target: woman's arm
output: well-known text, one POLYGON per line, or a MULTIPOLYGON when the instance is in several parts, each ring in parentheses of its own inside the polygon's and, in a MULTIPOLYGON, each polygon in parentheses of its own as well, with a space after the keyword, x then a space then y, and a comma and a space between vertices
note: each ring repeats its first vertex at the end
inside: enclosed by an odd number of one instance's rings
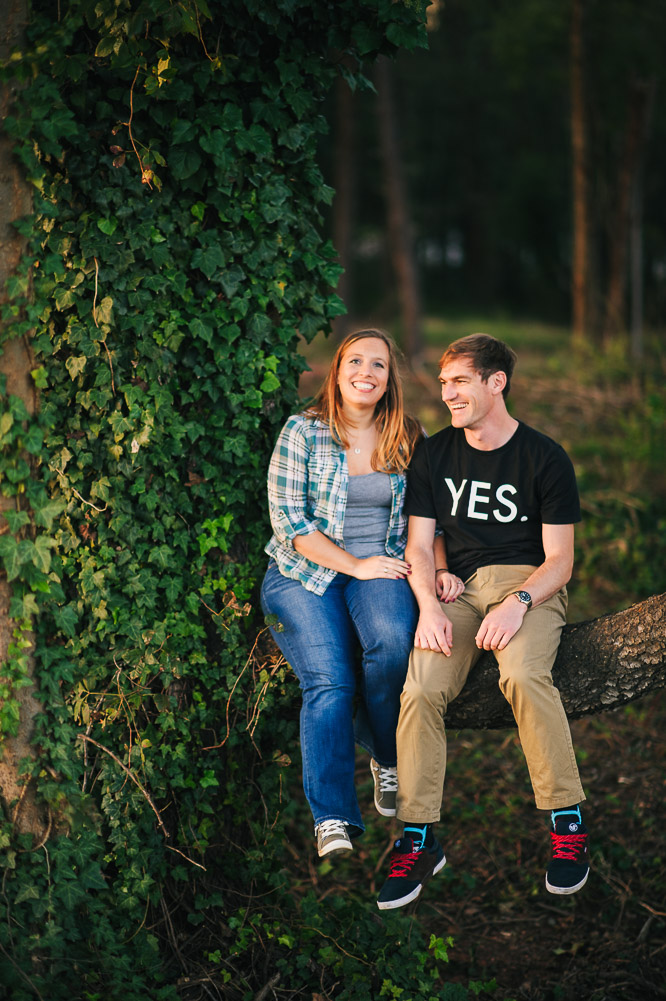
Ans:
POLYGON ((404 560, 384 555, 360 559, 342 549, 320 531, 305 535, 297 536, 292 541, 297 552, 313 562, 325 567, 363 580, 401 578, 408 576, 410 571, 409 564, 404 560))

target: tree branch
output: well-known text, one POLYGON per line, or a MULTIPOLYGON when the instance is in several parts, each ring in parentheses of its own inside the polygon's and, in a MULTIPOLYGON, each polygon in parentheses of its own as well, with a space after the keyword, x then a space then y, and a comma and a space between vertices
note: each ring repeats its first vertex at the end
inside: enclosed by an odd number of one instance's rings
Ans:
MULTIPOLYGON (((564 631, 553 672, 554 681, 560 692, 568 718, 573 719, 614 709, 637 699, 650 691, 666 687, 666 594, 651 597, 622 611, 592 620, 567 626, 564 631)), ((446 721, 447 729, 502 729, 516 726, 513 715, 498 686, 498 669, 493 654, 484 653, 473 670, 461 695, 447 708, 446 721)))

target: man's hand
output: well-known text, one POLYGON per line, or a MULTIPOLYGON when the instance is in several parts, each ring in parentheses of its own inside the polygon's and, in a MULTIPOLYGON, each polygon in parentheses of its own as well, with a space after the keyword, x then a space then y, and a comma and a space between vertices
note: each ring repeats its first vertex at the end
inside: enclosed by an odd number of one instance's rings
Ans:
POLYGON ((414 645, 419 648, 436 652, 441 652, 447 656, 451 656, 452 636, 452 622, 440 609, 434 609, 427 612, 421 612, 418 622, 414 641, 414 645))
POLYGON ((486 615, 481 624, 475 638, 477 647, 488 651, 493 650, 503 650, 520 628, 527 610, 527 606, 519 601, 514 595, 509 595, 503 602, 486 615))

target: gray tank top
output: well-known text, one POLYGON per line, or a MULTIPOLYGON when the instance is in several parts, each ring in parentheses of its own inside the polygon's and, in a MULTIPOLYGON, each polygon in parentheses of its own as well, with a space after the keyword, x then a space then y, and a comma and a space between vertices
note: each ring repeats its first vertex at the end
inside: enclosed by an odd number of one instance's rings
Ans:
POLYGON ((368 474, 349 477, 348 495, 343 530, 343 539, 346 550, 356 557, 361 558, 384 554, 389 523, 392 500, 391 484, 389 475, 381 472, 373 472, 368 474))

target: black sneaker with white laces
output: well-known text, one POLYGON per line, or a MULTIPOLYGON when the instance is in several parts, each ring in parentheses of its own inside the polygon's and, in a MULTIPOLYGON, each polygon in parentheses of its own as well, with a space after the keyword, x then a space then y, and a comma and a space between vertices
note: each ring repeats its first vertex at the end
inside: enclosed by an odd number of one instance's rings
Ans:
POLYGON ((573 894, 582 888, 588 877, 590 869, 588 855, 588 832, 579 815, 575 813, 561 814, 555 817, 554 828, 551 832, 552 850, 552 858, 546 874, 546 889, 553 894, 564 895, 573 894))
POLYGON ((446 860, 442 847, 434 837, 431 846, 424 846, 416 850, 411 838, 405 836, 397 840, 391 853, 389 874, 380 892, 377 902, 379 909, 393 909, 407 905, 418 897, 427 881, 444 867, 446 860))

